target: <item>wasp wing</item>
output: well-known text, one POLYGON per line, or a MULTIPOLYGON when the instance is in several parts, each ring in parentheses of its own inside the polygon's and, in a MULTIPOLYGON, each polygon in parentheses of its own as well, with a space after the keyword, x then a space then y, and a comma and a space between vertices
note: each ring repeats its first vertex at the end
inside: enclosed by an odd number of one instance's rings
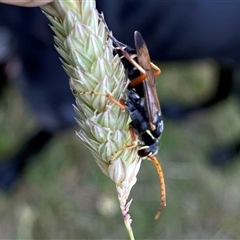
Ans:
POLYGON ((143 39, 141 34, 137 31, 135 31, 134 35, 136 51, 137 53, 138 64, 145 70, 146 77, 144 81, 143 80, 144 92, 145 102, 145 106, 147 110, 149 119, 149 123, 152 131, 155 130, 155 125, 154 125, 157 121, 157 116, 162 113, 161 112, 160 105, 158 98, 156 87, 155 77, 154 76, 151 64, 151 60, 149 54, 148 49, 144 40, 143 39))

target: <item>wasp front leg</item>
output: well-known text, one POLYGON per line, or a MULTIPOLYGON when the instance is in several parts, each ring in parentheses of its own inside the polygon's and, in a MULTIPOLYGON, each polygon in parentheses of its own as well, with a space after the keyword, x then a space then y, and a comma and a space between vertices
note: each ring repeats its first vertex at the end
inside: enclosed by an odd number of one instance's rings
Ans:
POLYGON ((131 125, 129 128, 129 130, 131 137, 132 143, 131 144, 124 147, 123 149, 131 149, 137 147, 138 143, 138 141, 136 135, 134 131, 134 129, 131 125))

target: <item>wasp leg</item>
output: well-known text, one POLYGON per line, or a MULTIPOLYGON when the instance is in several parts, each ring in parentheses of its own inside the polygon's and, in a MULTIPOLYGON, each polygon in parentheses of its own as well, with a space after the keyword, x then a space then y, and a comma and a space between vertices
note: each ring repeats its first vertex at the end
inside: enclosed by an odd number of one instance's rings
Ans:
POLYGON ((161 69, 156 66, 156 65, 151 62, 150 65, 151 63, 151 67, 156 71, 153 73, 154 77, 156 77, 161 74, 161 69))
MULTIPOLYGON (((120 50, 121 50, 122 53, 125 58, 134 66, 140 71, 141 75, 143 75, 145 77, 146 77, 146 70, 143 69, 133 58, 128 52, 123 49, 125 48, 120 46, 116 48, 120 50)), ((153 73, 154 77, 159 76, 161 72, 160 68, 153 63, 151 61, 151 67, 155 70, 157 70, 153 73)), ((141 78, 143 82, 144 78, 142 77, 141 78)))
POLYGON ((155 156, 149 156, 149 157, 155 166, 157 170, 159 178, 161 190, 160 191, 160 204, 157 212, 155 216, 155 220, 156 220, 160 217, 162 210, 162 208, 166 206, 166 190, 164 176, 161 165, 160 164, 155 156))
POLYGON ((82 94, 97 95, 104 96, 114 103, 118 106, 123 110, 125 110, 126 107, 124 103, 124 99, 123 101, 122 99, 118 101, 119 100, 117 100, 112 96, 110 94, 106 94, 92 91, 88 92, 83 92, 79 93, 82 94))
POLYGON ((130 86, 134 88, 135 87, 139 85, 141 83, 146 79, 146 75, 144 74, 142 74, 136 78, 132 80, 131 81, 129 84, 130 86))
MULTIPOLYGON (((140 71, 140 76, 132 80, 131 81, 130 83, 131 87, 135 87, 145 80, 146 76, 146 70, 143 69, 133 58, 127 51, 125 51, 123 47, 119 46, 118 49, 122 51, 123 57, 124 57, 135 67, 140 71)), ((151 62, 151 66, 155 71, 153 72, 153 76, 155 77, 159 75, 160 75, 161 71, 156 65, 151 62)))
POLYGON ((127 51, 125 51, 123 47, 118 47, 118 49, 122 51, 123 56, 134 66, 139 70, 141 74, 145 75, 146 73, 146 71, 135 61, 127 51))
POLYGON ((132 141, 132 143, 131 144, 124 147, 124 149, 131 149, 137 147, 138 143, 134 130, 134 128, 130 126, 129 129, 132 141))
POLYGON ((138 142, 136 136, 134 132, 134 128, 130 126, 129 129, 132 141, 133 142, 129 145, 124 146, 124 147, 119 149, 114 153, 113 153, 111 158, 113 159, 118 153, 124 150, 127 150, 135 148, 138 146, 138 142))
MULTIPOLYGON (((131 63, 135 62, 134 66, 139 70, 141 74, 136 78, 132 80, 131 81, 130 83, 131 87, 135 87, 145 80, 146 78, 146 72, 143 68, 144 72, 140 71, 142 70, 138 68, 138 65, 141 69, 142 68, 138 63, 137 64, 133 58, 131 62, 131 63)), ((156 77, 159 75, 160 75, 161 71, 156 65, 151 62, 151 66, 155 71, 153 72, 153 76, 156 77)))

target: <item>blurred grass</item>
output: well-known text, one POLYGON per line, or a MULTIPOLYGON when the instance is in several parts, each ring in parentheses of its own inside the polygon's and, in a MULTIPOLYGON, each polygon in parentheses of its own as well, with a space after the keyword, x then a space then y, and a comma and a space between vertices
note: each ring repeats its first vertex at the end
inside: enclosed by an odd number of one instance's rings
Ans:
MULTIPOLYGON (((167 206, 164 210, 159 221, 153 219, 159 203, 159 185, 156 170, 150 162, 144 161, 138 176, 138 183, 134 186, 131 196, 134 200, 129 213, 133 216, 133 226, 136 239, 239 239, 240 233, 239 227, 240 223, 240 194, 238 180, 240 169, 240 161, 235 161, 233 165, 224 170, 214 169, 208 165, 208 154, 216 145, 233 141, 238 137, 240 132, 238 99, 233 96, 215 107, 200 113, 196 113, 181 121, 176 122, 165 120, 165 130, 160 145, 159 158, 164 170, 167 189, 167 206)), ((121 217, 116 196, 114 184, 106 177, 102 173, 87 150, 81 145, 74 133, 74 128, 67 131, 58 133, 54 139, 40 154, 35 157, 14 192, 10 194, 0 193, 0 239, 128 239, 121 217)), ((172 101, 179 102, 184 105, 193 105, 211 95, 215 89, 217 69, 213 61, 197 62, 189 63, 159 64, 163 72, 157 81, 160 98, 162 102, 172 101)), ((0 105, 0 156, 6 156, 16 151, 20 145, 29 134, 37 128, 37 122, 28 110, 17 90, 12 86, 5 94, 4 99, 0 105)))

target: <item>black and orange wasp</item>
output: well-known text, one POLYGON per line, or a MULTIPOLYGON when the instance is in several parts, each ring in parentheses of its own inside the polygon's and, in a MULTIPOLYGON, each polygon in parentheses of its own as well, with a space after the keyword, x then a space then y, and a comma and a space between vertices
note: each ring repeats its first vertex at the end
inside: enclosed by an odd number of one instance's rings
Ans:
POLYGON ((112 40, 115 51, 119 56, 126 71, 127 76, 130 81, 127 91, 127 97, 125 103, 126 107, 129 112, 131 118, 130 129, 133 140, 133 144, 127 148, 138 146, 138 155, 142 158, 149 158, 155 165, 159 175, 161 190, 161 200, 159 209, 154 219, 158 219, 161 213, 162 208, 166 205, 166 194, 165 183, 162 169, 155 155, 158 153, 158 141, 162 134, 164 127, 160 105, 157 94, 155 79, 161 72, 159 68, 151 62, 147 46, 139 32, 135 31, 134 36, 136 50, 120 42, 109 33, 109 36, 112 40), (137 142, 136 140, 137 135, 137 142))

